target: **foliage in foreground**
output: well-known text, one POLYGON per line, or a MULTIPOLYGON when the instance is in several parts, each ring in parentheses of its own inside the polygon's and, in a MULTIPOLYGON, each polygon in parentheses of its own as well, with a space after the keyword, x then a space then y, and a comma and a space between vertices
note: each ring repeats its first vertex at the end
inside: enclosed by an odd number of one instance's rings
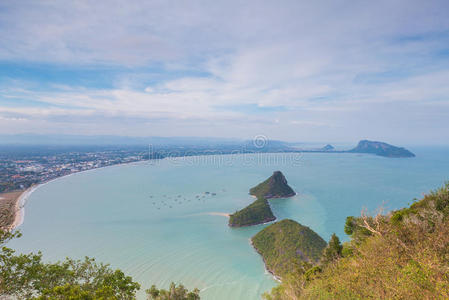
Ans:
POLYGON ((134 299, 136 291, 140 288, 139 283, 133 282, 131 277, 127 276, 120 270, 112 270, 108 265, 98 264, 92 259, 87 257, 83 260, 74 260, 68 258, 64 261, 55 263, 44 263, 40 252, 36 254, 32 253, 16 255, 14 250, 3 245, 11 239, 19 236, 21 234, 1 231, 0 236, 0 278, 0 295, 6 295, 15 296, 22 299, 134 299))
MULTIPOLYGON (((52 263, 43 263, 41 253, 21 254, 17 255, 15 251, 5 246, 8 241, 21 236, 19 232, 0 231, 0 296, 11 296, 21 299, 50 300, 78 300, 120 300, 135 299, 136 292, 140 289, 140 285, 127 276, 122 271, 111 269, 108 265, 96 263, 94 259, 87 257, 83 260, 75 260, 68 258, 62 262, 52 263)), ((149 299, 160 300, 199 300, 199 290, 189 292, 181 285, 177 286, 172 284, 168 291, 158 290, 153 286, 147 291, 149 299)))
POLYGON ((190 292, 181 284, 177 286, 172 282, 168 290, 162 289, 157 289, 155 285, 146 291, 148 296, 148 300, 200 300, 199 294, 199 290, 195 289, 190 292))
POLYGON ((329 258, 326 263, 299 274, 290 274, 279 287, 274 288, 270 294, 264 296, 268 299, 428 299, 449 299, 449 183, 443 187, 427 195, 421 200, 416 202, 409 207, 386 215, 379 214, 374 217, 369 217, 363 214, 359 218, 348 217, 345 230, 351 237, 351 241, 344 244, 342 250, 334 240, 334 250, 325 251, 329 258))

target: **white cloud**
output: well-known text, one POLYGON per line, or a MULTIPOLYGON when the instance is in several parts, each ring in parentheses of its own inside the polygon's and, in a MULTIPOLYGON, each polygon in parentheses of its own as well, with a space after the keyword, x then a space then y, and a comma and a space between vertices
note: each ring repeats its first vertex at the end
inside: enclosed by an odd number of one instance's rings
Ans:
MULTIPOLYGON (((354 138, 367 132, 400 139, 413 121, 422 120, 421 111, 425 105, 430 128, 442 133, 440 121, 432 123, 435 115, 448 112, 449 57, 438 57, 435 53, 448 50, 449 32, 448 4, 444 1, 402 1, 357 2, 335 1, 328 2, 288 1, 278 3, 266 1, 224 2, 190 1, 134 1, 130 3, 120 1, 28 2, 5 1, 0 6, 0 61, 19 64, 44 63, 62 68, 73 65, 86 69, 106 66, 128 70, 109 88, 95 88, 72 85, 69 78, 63 85, 46 82, 51 88, 39 88, 39 83, 26 79, 13 83, 0 80, 0 113, 3 117, 32 119, 43 128, 50 128, 50 124, 73 121, 73 131, 84 130, 93 122, 98 122, 97 130, 115 133, 118 128, 124 132, 143 132, 146 125, 156 128, 161 135, 173 135, 177 130, 189 135, 211 135, 238 136, 251 135, 265 131, 276 137, 293 140, 308 139, 354 138), (364 74, 385 79, 386 74, 402 73, 390 81, 357 82, 358 75, 364 74), (144 73, 156 64, 163 74, 156 81, 147 79, 144 73), (387 124, 395 124, 398 134, 384 126, 365 120, 380 120, 387 124), (11 105, 11 99, 18 101, 39 102, 39 105, 11 105), (237 107, 266 108, 265 113, 249 112, 237 107), (385 106, 390 106, 393 111, 386 113, 385 106), (309 132, 295 131, 307 127, 309 132), (2 105, 2 99, 8 100, 8 105, 2 105), (129 120, 117 123, 117 118, 129 120), (131 75, 135 71, 143 76, 131 75), (409 105, 403 110, 399 105, 409 105)), ((3 127, 4 132, 13 128, 3 127)), ((426 138, 423 131, 420 138, 426 138)))

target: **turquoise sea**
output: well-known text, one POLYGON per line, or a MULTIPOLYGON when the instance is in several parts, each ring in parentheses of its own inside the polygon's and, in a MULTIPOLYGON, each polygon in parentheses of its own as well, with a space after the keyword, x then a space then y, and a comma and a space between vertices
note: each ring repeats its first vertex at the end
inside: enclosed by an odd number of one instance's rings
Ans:
MULTIPOLYGON (((292 198, 270 200, 277 219, 290 218, 310 227, 327 240, 334 231, 345 240, 343 229, 346 215, 358 215, 365 208, 372 212, 381 207, 387 210, 403 207, 426 192, 442 185, 449 177, 449 148, 410 147, 417 157, 408 159, 392 159, 362 154, 257 154, 189 157, 115 166, 84 172, 61 178, 41 186, 30 196, 26 204, 24 223, 19 227, 24 236, 9 245, 21 252, 43 250, 45 260, 60 260, 67 256, 81 258, 87 255, 121 269, 142 284, 144 290, 154 284, 166 288, 171 281, 182 283, 189 288, 199 287, 203 299, 259 299, 261 294, 278 284, 265 270, 262 260, 249 244, 249 239, 266 225, 235 229, 227 227, 227 217, 216 213, 231 213, 251 203, 253 199, 248 193, 249 188, 269 177, 274 170, 281 170, 298 195, 292 198)), ((138 296, 144 297, 143 290, 138 296)))

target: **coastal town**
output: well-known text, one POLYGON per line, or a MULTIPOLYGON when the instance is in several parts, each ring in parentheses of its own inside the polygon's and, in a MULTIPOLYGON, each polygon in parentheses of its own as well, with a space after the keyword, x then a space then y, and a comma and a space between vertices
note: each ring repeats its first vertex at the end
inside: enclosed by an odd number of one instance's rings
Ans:
POLYGON ((141 161, 149 157, 148 152, 143 148, 130 148, 105 149, 101 148, 97 149, 82 148, 76 149, 50 148, 38 148, 20 149, 11 148, 0 152, 0 193, 3 193, 20 190, 24 190, 33 185, 45 182, 63 176, 82 171, 119 164, 141 161))
POLYGON ((2 146, 0 154, 0 228, 8 229, 16 227, 21 221, 19 213, 23 204, 21 199, 26 197, 28 191, 31 187, 54 179, 59 177, 93 169, 120 164, 136 162, 148 159, 149 155, 144 147, 130 147, 126 148, 108 147, 73 147, 25 146, 2 146))

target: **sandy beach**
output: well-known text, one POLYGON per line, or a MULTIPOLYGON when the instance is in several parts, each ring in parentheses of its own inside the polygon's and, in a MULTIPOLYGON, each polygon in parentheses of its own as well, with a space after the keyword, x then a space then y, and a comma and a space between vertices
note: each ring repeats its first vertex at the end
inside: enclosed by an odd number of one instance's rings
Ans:
MULTIPOLYGON (((35 185, 23 191, 17 191, 5 193, 0 194, 0 206, 5 215, 7 210, 12 211, 14 215, 12 222, 8 222, 9 225, 5 227, 9 230, 12 230, 18 227, 23 223, 24 219, 25 211, 24 207, 28 198, 36 189, 53 181, 58 180, 62 178, 71 176, 79 173, 93 171, 104 168, 125 165, 131 165, 141 163, 147 161, 137 161, 133 162, 118 164, 85 170, 77 172, 54 178, 45 182, 35 185)), ((12 216, 8 216, 9 219, 12 216)))
POLYGON ((18 209, 18 205, 17 205, 19 197, 22 195, 23 191, 14 191, 0 194, 0 227, 9 230, 13 225, 15 221, 16 217, 16 213, 18 209))
POLYGON ((229 217, 230 214, 226 213, 218 212, 211 212, 207 213, 208 215, 219 216, 229 217))
MULTIPOLYGON (((11 206, 13 201, 14 209, 14 218, 11 224, 5 228, 9 230, 13 230, 23 224, 25 213, 25 206, 28 198, 36 189, 53 181, 79 173, 81 172, 77 172, 75 173, 69 174, 49 180, 49 181, 34 185, 23 191, 17 191, 8 193, 0 194, 0 202, 4 204, 6 199, 9 204, 9 208, 11 211, 11 206)), ((90 170, 82 171, 85 172, 95 170, 100 168, 90 170)))
POLYGON ((24 220, 24 216, 25 210, 24 212, 24 207, 28 198, 32 193, 39 185, 38 185, 30 187, 26 190, 20 195, 16 201, 16 205, 15 216, 13 224, 11 225, 11 229, 15 229, 16 228, 22 224, 24 220))
POLYGON ((28 197, 34 190, 38 186, 34 186, 22 191, 16 191, 4 193, 0 194, 1 220, 1 226, 8 230, 12 230, 18 227, 23 223, 24 211, 24 206, 28 197))

